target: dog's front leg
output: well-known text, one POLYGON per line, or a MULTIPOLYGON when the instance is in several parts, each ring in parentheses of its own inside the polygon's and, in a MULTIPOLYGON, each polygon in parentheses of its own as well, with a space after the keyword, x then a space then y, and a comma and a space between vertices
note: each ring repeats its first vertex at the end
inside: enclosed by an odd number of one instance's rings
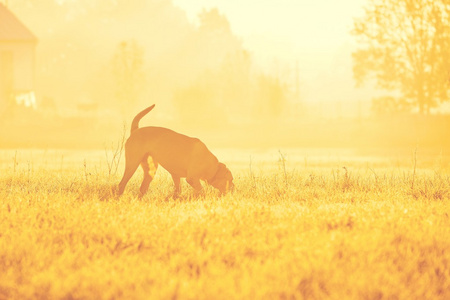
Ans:
POLYGON ((190 185, 194 188, 196 196, 202 193, 203 188, 201 184, 199 179, 197 178, 189 177, 191 178, 186 178, 186 180, 189 184, 190 185))
POLYGON ((179 176, 171 174, 174 184, 174 188, 173 199, 178 198, 181 193, 180 178, 179 176))

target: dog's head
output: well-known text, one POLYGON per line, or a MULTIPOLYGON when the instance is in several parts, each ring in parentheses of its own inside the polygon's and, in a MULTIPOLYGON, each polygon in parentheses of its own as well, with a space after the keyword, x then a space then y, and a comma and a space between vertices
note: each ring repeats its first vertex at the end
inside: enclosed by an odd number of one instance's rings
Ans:
POLYGON ((219 163, 218 169, 214 177, 209 184, 212 184, 211 185, 219 190, 221 194, 225 194, 229 191, 230 191, 234 190, 233 177, 230 171, 226 166, 225 164, 221 163, 219 163))

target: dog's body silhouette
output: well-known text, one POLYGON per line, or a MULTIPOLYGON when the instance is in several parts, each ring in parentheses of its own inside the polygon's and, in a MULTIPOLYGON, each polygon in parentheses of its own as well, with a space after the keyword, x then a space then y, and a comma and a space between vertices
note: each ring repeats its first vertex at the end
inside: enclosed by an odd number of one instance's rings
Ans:
POLYGON ((140 164, 143 169, 145 175, 140 188, 140 195, 143 196, 148 190, 150 184, 154 177, 159 164, 170 173, 174 182, 175 187, 174 192, 174 197, 178 197, 181 192, 180 182, 180 178, 186 178, 186 180, 194 189, 198 193, 203 189, 200 180, 204 181, 216 188, 223 194, 234 188, 233 177, 229 169, 212 154, 203 142, 196 138, 189 137, 166 128, 158 127, 147 127, 139 128, 139 121, 156 106, 152 105, 136 115, 132 122, 130 135, 125 144, 125 154, 126 164, 123 177, 118 186, 118 195, 122 195, 128 182, 140 164), (153 162, 153 168, 149 165, 150 158, 153 162))

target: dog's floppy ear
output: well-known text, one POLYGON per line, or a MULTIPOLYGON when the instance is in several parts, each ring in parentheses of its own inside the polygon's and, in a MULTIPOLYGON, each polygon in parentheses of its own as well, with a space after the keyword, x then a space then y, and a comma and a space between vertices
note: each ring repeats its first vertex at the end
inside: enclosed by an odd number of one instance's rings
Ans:
POLYGON ((229 179, 233 180, 234 179, 231 172, 226 166, 225 164, 221 163, 219 163, 219 168, 217 174, 223 178, 229 179))
POLYGON ((210 181, 210 183, 214 185, 217 181, 226 178, 227 173, 231 173, 227 168, 225 164, 219 162, 216 172, 214 176, 210 181))
POLYGON ((219 162, 218 169, 217 173, 220 174, 222 173, 227 169, 225 164, 221 163, 222 162, 219 162))
POLYGON ((217 177, 224 177, 229 173, 231 176, 231 173, 229 169, 227 168, 225 164, 221 163, 219 163, 218 170, 216 174, 219 176, 217 177))
POLYGON ((230 170, 225 166, 227 165, 224 165, 224 167, 226 171, 227 175, 228 173, 231 178, 232 181, 234 179, 232 174, 230 170))

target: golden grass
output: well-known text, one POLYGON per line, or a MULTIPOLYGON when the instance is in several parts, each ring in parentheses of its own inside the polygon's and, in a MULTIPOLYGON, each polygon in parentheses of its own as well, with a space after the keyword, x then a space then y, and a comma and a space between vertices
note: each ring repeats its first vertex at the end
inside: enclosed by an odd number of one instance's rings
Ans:
POLYGON ((109 189, 121 179, 119 174, 108 175, 107 163, 95 157, 81 159, 74 163, 64 155, 49 153, 26 159, 21 153, 9 152, 0 156, 0 299, 303 299, 450 299, 450 176, 447 168, 397 168, 386 165, 373 168, 364 162, 354 166, 337 167, 335 162, 318 167, 306 162, 275 161, 275 163, 232 168, 235 174, 236 192, 220 198, 209 188, 203 197, 192 197, 192 191, 184 184, 183 198, 175 200, 167 197, 173 190, 169 175, 161 171, 152 184, 149 194, 142 199, 136 198, 141 174, 137 173, 127 188, 125 195, 118 199, 109 196, 109 189))

